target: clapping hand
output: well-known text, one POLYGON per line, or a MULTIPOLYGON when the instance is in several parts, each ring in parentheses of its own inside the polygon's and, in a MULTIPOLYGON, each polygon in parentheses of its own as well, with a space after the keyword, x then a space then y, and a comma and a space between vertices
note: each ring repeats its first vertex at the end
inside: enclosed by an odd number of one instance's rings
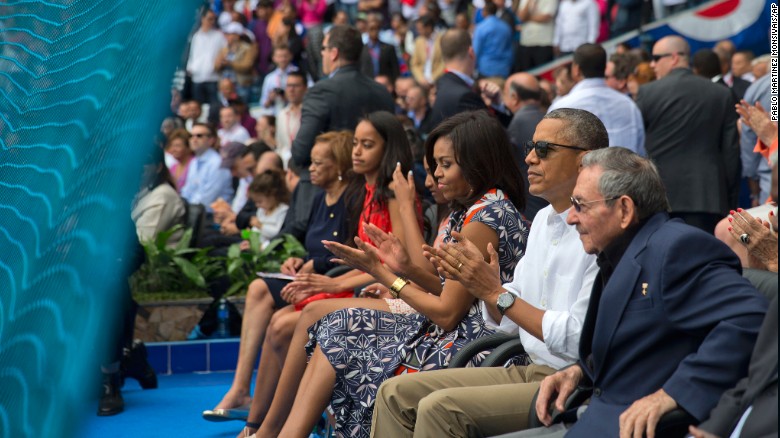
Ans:
POLYGON ((357 248, 352 248, 337 242, 331 241, 322 241, 325 247, 334 254, 337 258, 333 260, 334 262, 354 268, 373 275, 381 266, 381 262, 376 248, 362 241, 358 236, 354 238, 357 248))
POLYGON ((740 115, 742 123, 749 127, 755 132, 758 137, 764 144, 769 145, 777 138, 778 134, 777 124, 771 121, 770 117, 759 101, 754 105, 750 105, 746 100, 742 100, 736 106, 736 112, 740 115))
MULTIPOLYGON (((739 209, 736 211, 731 211, 728 218, 730 225, 728 230, 732 236, 744 246, 745 246, 750 257, 749 264, 752 267, 769 270, 773 272, 777 272, 778 260, 778 242, 777 235, 770 230, 769 223, 754 217, 744 210, 739 209)), ((774 215, 773 210, 769 214, 774 215)))
POLYGON ((378 256, 387 266, 390 270, 399 275, 404 273, 411 264, 410 256, 399 239, 391 233, 387 233, 371 223, 364 225, 364 230, 375 246, 376 252, 378 256))
POLYGON ((458 232, 453 231, 452 236, 457 242, 442 245, 439 249, 424 245, 425 254, 444 278, 460 282, 466 289, 476 297, 484 300, 496 291, 501 289, 499 270, 498 255, 491 244, 488 244, 487 250, 490 257, 490 263, 485 262, 482 253, 473 243, 458 232))

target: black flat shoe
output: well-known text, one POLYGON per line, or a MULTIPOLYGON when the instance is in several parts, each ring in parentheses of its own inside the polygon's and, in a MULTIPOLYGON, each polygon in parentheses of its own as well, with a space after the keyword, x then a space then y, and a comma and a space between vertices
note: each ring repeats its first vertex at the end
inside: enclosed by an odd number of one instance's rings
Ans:
POLYGON ((130 377, 136 379, 143 389, 153 389, 158 387, 157 377, 154 369, 149 363, 147 359, 147 351, 143 342, 139 340, 135 340, 131 348, 125 348, 121 363, 121 369, 124 377, 130 377))
POLYGON ((124 402, 121 394, 120 385, 120 378, 119 371, 111 374, 104 374, 103 377, 102 393, 99 402, 97 414, 99 416, 109 416, 118 414, 122 412, 124 408, 124 402))

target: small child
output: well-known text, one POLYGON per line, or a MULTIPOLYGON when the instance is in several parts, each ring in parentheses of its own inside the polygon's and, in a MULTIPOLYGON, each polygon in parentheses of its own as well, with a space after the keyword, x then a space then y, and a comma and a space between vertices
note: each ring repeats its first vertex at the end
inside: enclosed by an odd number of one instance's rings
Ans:
POLYGON ((285 180, 285 175, 277 170, 268 170, 254 177, 247 194, 257 207, 257 213, 250 221, 253 230, 260 233, 261 246, 266 246, 279 232, 283 224, 289 208, 288 204, 290 196, 285 180))

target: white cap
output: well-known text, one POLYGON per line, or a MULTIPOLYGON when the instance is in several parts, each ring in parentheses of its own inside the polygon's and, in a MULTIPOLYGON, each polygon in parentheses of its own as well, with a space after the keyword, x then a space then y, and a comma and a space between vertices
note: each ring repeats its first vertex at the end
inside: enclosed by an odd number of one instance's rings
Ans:
POLYGON ((240 23, 236 22, 232 22, 225 26, 223 30, 225 34, 241 34, 244 32, 244 28, 240 23))

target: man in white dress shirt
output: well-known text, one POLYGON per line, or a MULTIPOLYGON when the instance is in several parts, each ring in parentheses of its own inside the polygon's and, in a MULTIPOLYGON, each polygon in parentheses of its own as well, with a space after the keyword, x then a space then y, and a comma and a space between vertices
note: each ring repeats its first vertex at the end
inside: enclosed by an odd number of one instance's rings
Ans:
POLYGON ((190 146, 195 154, 188 171, 187 181, 182 188, 181 195, 191 204, 203 204, 210 213, 210 205, 220 197, 229 203, 233 196, 232 180, 230 170, 221 167, 223 157, 213 148, 217 140, 215 131, 209 125, 201 123, 194 123, 191 134, 190 146))
POLYGON ((626 95, 614 90, 607 85, 604 78, 607 61, 606 52, 600 45, 592 44, 583 44, 575 50, 572 68, 572 77, 576 83, 569 93, 564 97, 554 102, 549 108, 549 112, 559 108, 574 108, 586 110, 596 115, 605 126, 609 135, 609 146, 619 146, 629 149, 642 156, 646 156, 644 125, 641 112, 633 100, 626 95))
POLYGON ((478 249, 466 239, 459 244, 446 246, 436 255, 441 273, 460 282, 482 302, 482 312, 487 324, 506 332, 518 333, 531 362, 528 366, 452 369, 402 375, 386 381, 378 390, 371 437, 491 436, 525 429, 532 398, 543 378, 577 360, 579 339, 594 279, 598 269, 595 256, 585 254, 576 229, 566 222, 582 156, 588 151, 607 147, 608 139, 604 126, 593 114, 577 109, 562 109, 550 113, 538 124, 532 140, 526 146, 530 193, 548 200, 551 204, 538 212, 532 225, 525 256, 517 263, 513 283, 501 285, 498 273, 497 255, 493 254, 490 265, 484 261, 478 249))
POLYGON ((285 94, 289 104, 281 110, 276 119, 276 151, 285 163, 291 158, 291 148, 294 140, 300 127, 302 106, 303 98, 307 90, 307 81, 304 73, 297 71, 288 73, 285 89, 285 94))

